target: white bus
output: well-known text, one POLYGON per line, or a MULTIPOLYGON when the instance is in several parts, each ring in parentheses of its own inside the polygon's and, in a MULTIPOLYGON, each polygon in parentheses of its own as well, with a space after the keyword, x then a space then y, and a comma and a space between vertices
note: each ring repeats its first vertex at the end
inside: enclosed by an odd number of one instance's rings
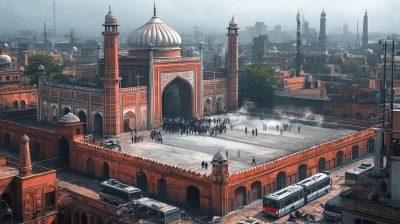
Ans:
POLYGON ((305 194, 305 203, 307 203, 330 192, 331 188, 331 181, 330 177, 326 174, 322 173, 318 173, 301 181, 295 185, 301 186, 304 188, 305 194))
POLYGON ((263 202, 263 213, 278 218, 283 216, 291 212, 304 205, 304 190, 302 186, 292 185, 287 187, 264 197, 263 202))
POLYGON ((263 202, 263 213, 278 218, 283 216, 297 209, 307 203, 323 195, 328 193, 331 189, 331 180, 329 175, 322 173, 318 173, 296 184, 287 187, 281 190, 268 195, 264 197, 263 202))
POLYGON ((180 210, 176 207, 157 201, 149 198, 142 198, 134 201, 134 214, 138 215, 141 218, 151 222, 151 223, 164 224, 180 224, 181 222, 180 214, 180 210))
POLYGON ((109 180, 101 182, 100 185, 101 189, 100 190, 100 199, 108 203, 110 203, 118 205, 123 204, 137 200, 142 198, 142 194, 140 189, 119 182, 114 179, 109 179, 109 180))

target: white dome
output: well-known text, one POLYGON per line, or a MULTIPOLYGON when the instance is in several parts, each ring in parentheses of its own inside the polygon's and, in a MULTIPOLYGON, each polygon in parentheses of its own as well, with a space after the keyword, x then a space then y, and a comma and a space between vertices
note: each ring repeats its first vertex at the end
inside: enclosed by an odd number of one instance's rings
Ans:
POLYGON ((69 113, 60 118, 58 122, 61 123, 66 123, 64 124, 73 123, 80 122, 80 121, 79 117, 78 117, 70 112, 69 113))
POLYGON ((134 31, 129 35, 127 39, 127 43, 130 47, 135 48, 147 48, 150 46, 156 47, 179 48, 182 41, 180 35, 174 30, 162 22, 158 17, 154 16, 145 24, 141 27, 134 31))
POLYGON ((372 55, 374 53, 372 49, 366 49, 365 52, 366 55, 372 55))
POLYGON ((229 24, 230 25, 238 25, 234 18, 234 16, 232 16, 232 18, 229 24))
POLYGON ((9 58, 11 57, 3 53, 1 54, 0 55, 0 64, 7 64, 12 62, 11 58, 9 58))
POLYGON ((72 50, 73 51, 78 51, 77 47, 73 47, 72 50))

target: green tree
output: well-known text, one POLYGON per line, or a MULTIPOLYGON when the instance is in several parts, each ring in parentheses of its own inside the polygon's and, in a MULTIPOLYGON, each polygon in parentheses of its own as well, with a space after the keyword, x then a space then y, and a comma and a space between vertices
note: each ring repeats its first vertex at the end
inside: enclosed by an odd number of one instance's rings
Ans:
POLYGON ((272 68, 260 64, 256 64, 247 67, 239 76, 239 97, 241 104, 245 101, 250 101, 255 103, 259 107, 264 107, 273 106, 274 102, 275 94, 275 89, 277 88, 276 81, 274 76, 275 72, 272 68))
POLYGON ((68 80, 68 76, 62 73, 63 69, 61 65, 59 65, 59 60, 55 60, 51 55, 47 54, 39 53, 40 54, 31 55, 28 60, 29 62, 28 64, 25 68, 23 75, 29 78, 30 80, 30 84, 33 85, 37 85, 38 83, 37 71, 39 66, 42 65, 44 66, 47 78, 47 80, 52 79, 50 80, 59 81, 64 81, 68 80))

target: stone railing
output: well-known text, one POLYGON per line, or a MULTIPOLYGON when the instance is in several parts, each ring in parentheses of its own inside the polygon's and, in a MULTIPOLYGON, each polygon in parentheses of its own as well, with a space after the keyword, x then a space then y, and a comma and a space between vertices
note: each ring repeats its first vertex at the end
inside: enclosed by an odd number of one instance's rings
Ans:
POLYGON ((206 175, 189 169, 179 168, 181 167, 166 164, 164 163, 125 153, 109 150, 102 147, 96 146, 86 143, 78 141, 73 142, 73 147, 86 153, 93 153, 97 156, 101 156, 105 158, 109 158, 117 161, 132 164, 135 166, 142 166, 147 168, 147 169, 166 172, 167 171, 175 175, 181 176, 195 180, 210 183, 213 181, 210 175, 206 175))
POLYGON ((228 80, 225 78, 219 78, 217 79, 213 80, 215 79, 207 80, 203 80, 203 84, 208 83, 214 83, 214 81, 217 82, 225 82, 228 80))
POLYGON ((26 133, 29 137, 29 134, 33 134, 31 135, 33 136, 46 139, 54 139, 55 132, 54 132, 43 130, 39 128, 23 125, 15 122, 4 120, 0 120, 0 127, 4 130, 8 130, 23 134, 26 133))
POLYGON ((278 159, 256 167, 246 170, 235 173, 229 176, 229 182, 243 181, 247 178, 252 176, 256 174, 269 173, 283 168, 291 165, 297 163, 302 160, 306 160, 314 157, 319 154, 325 153, 330 151, 335 150, 339 147, 342 147, 347 144, 353 142, 362 138, 371 137, 375 135, 374 131, 372 129, 368 129, 349 136, 344 137, 315 146, 292 154, 283 157, 278 159))
POLYGON ((143 91, 147 91, 147 86, 138 86, 140 87, 135 87, 121 88, 120 91, 123 92, 134 92, 143 91))
POLYGON ((48 83, 44 83, 44 86, 52 87, 57 88, 66 89, 82 91, 88 92, 103 93, 104 91, 103 89, 99 89, 90 87, 86 87, 73 85, 63 84, 58 83, 54 83, 46 82, 48 83))
POLYGON ((180 62, 195 61, 199 61, 201 60, 200 57, 181 57, 179 58, 167 58, 157 59, 153 59, 153 62, 156 63, 161 63, 176 62, 180 62))

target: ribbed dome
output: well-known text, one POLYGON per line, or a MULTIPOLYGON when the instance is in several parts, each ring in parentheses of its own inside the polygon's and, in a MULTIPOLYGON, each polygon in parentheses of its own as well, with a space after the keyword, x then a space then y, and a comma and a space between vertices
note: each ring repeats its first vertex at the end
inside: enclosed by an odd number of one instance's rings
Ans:
POLYGON ((12 62, 11 58, 7 55, 3 53, 1 54, 0 55, 0 64, 8 64, 12 62))
POLYGON ((158 17, 154 16, 145 24, 141 27, 134 31, 129 35, 127 39, 127 43, 130 47, 135 48, 147 48, 152 45, 154 47, 179 48, 181 43, 181 38, 179 34, 174 30, 162 22, 158 17))
POLYGON ((81 122, 80 121, 79 117, 78 117, 70 112, 69 113, 60 118, 61 119, 57 122, 62 123, 68 124, 71 123, 81 122))
POLYGON ((230 25, 238 25, 234 18, 234 16, 232 16, 232 18, 229 24, 230 25))

